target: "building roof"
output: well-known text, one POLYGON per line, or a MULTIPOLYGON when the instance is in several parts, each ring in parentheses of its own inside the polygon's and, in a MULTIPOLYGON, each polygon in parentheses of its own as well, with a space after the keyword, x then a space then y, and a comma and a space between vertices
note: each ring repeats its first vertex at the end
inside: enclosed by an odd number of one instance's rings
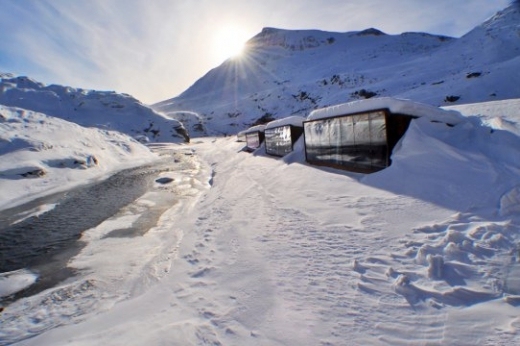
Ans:
POLYGON ((288 117, 276 120, 273 121, 268 123, 265 128, 267 129, 279 127, 289 125, 297 127, 303 127, 303 121, 305 121, 305 118, 301 116, 290 116, 288 117))
POLYGON ((262 132, 265 131, 265 125, 258 125, 251 127, 244 131, 246 133, 258 132, 262 132))
POLYGON ((382 97, 380 98, 373 98, 335 105, 328 107, 315 110, 308 115, 308 120, 314 120, 344 115, 360 113, 380 109, 388 109, 391 113, 402 114, 419 117, 425 117, 429 118, 433 121, 446 122, 444 123, 456 124, 462 122, 464 118, 459 112, 442 109, 431 105, 415 102, 408 100, 389 97, 382 97))

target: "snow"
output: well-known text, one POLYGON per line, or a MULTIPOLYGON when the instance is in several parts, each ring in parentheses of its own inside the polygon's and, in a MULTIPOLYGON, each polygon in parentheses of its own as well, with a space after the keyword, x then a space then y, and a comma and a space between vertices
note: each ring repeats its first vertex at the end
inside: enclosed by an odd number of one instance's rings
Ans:
POLYGON ((33 111, 0 105, 0 191, 0 209, 12 207, 39 196, 66 189, 129 167, 135 166, 156 160, 157 156, 147 148, 131 138, 118 132, 82 127, 74 123, 33 111))
MULTIPOLYGON (((0 275, 0 330, 0 344, 35 345, 146 345, 420 345, 520 345, 520 134, 518 54, 518 6, 514 4, 459 39, 416 33, 385 35, 374 30, 346 33, 268 28, 251 40, 243 59, 233 59, 212 70, 180 96, 153 106, 166 114, 157 114, 128 95, 45 85, 25 77, 0 74, 0 210, 109 175, 124 168, 172 157, 177 168, 161 172, 148 192, 99 225, 83 232, 80 240, 84 245, 66 265, 75 275, 39 293, 13 300, 13 294, 45 278, 28 267, 0 275), (211 138, 209 134, 233 134, 269 117, 285 123, 293 114, 307 114, 321 107, 311 118, 383 108, 418 116, 393 151, 391 166, 370 176, 306 164, 303 137, 294 144, 293 152, 279 159, 265 155, 263 145, 251 155, 232 137, 211 138), (161 215, 145 234, 133 237, 112 236, 119 230, 129 228, 151 208, 161 215), (191 143, 179 145, 184 139, 177 120, 183 121, 192 136, 191 143), (361 101, 366 92, 375 92, 377 97, 361 101), (453 103, 448 96, 461 96, 453 103)), ((45 213, 56 205, 47 203, 13 216, 14 222, 45 213)), ((263 124, 240 133, 265 129, 263 124)))
POLYGON ((471 116, 474 115, 479 117, 483 122, 493 128, 504 130, 520 135, 520 125, 516 119, 517 113, 515 110, 520 108, 520 99, 510 99, 508 100, 484 102, 472 104, 468 104, 456 106, 442 107, 446 109, 458 111, 467 116, 471 116))
POLYGON ((297 127, 303 127, 303 121, 305 121, 305 117, 299 116, 290 116, 288 117, 269 122, 266 126, 265 129, 267 129, 285 126, 289 125, 297 127))
POLYGON ((463 117, 455 111, 450 111, 429 105, 416 102, 409 100, 399 99, 391 97, 381 97, 379 98, 372 98, 364 100, 360 100, 328 107, 312 111, 308 116, 308 120, 314 120, 349 114, 353 114, 375 110, 388 109, 391 113, 398 114, 403 114, 418 117, 426 117, 431 121, 435 121, 452 124, 456 124, 463 121, 463 117))
POLYGON ((516 3, 460 38, 451 38, 423 33, 405 33, 398 35, 384 35, 373 29, 358 32, 339 33, 314 30, 287 30, 267 28, 249 41, 241 57, 229 60, 208 72, 180 95, 151 106, 156 110, 169 115, 178 112, 195 112, 206 131, 192 134, 197 137, 218 134, 235 134, 266 118, 279 119, 293 115, 307 116, 313 110, 364 99, 368 97, 392 97, 440 107, 445 106, 515 99, 520 95, 520 65, 518 31, 520 8, 516 3))
POLYGON ((57 85, 46 85, 24 76, 13 77, 5 76, 0 81, 0 104, 7 106, 16 107, 43 113, 55 117, 70 121, 85 127, 93 127, 121 132, 145 142, 151 141, 156 142, 173 142, 177 143, 186 141, 185 134, 186 130, 182 124, 176 120, 157 113, 129 95, 108 91, 87 90, 57 85))
POLYGON ((424 117, 412 122, 406 136, 402 139, 399 150, 393 154, 391 167, 378 173, 367 176, 364 180, 372 185, 401 194, 411 195, 453 209, 472 210, 475 214, 479 210, 493 204, 498 205, 499 197, 513 187, 516 181, 520 143, 517 137, 505 131, 495 130, 471 122, 460 124, 452 128, 442 124, 430 124, 424 117), (450 191, 450 198, 440 193, 443 191, 450 191), (396 184, 396 181, 402 181, 407 183, 396 184), (508 149, 503 149, 506 142, 508 149))
POLYGON ((267 125, 256 125, 247 129, 246 132, 247 133, 259 132, 263 132, 265 130, 266 126, 267 125))
POLYGON ((8 296, 21 290, 33 284, 37 279, 38 275, 27 270, 23 269, 5 273, 0 273, 0 298, 8 296))
POLYGON ((520 214, 520 186, 516 186, 507 192, 501 197, 500 202, 500 216, 506 216, 511 215, 520 214))
MULTIPOLYGON (((514 100, 489 104, 460 106, 457 110, 469 120, 451 127, 422 118, 414 119, 392 157, 392 166, 368 176, 305 164, 302 138, 295 144, 294 151, 282 159, 272 158, 257 150, 256 156, 240 151, 241 145, 232 138, 204 138, 183 147, 158 146, 153 149, 182 153, 188 161, 182 170, 167 172, 163 176, 176 184, 175 196, 181 196, 163 215, 157 225, 141 238, 108 238, 103 236, 138 217, 130 209, 84 233, 82 239, 88 245, 68 263, 83 274, 36 295, 13 302, 1 313, 0 339, 4 344, 17 340, 19 345, 168 344, 259 345, 429 344, 519 344, 520 336, 518 263, 520 179, 520 138, 516 133, 520 118, 514 100), (488 121, 497 115, 514 129, 504 129, 488 121)), ((35 279, 28 271, 9 283, 10 287, 35 279)), ((157 203, 152 192, 136 202, 139 206, 157 203)), ((27 166, 13 158, 11 168, 27 166)), ((10 118, 20 111, 9 109, 10 118)))

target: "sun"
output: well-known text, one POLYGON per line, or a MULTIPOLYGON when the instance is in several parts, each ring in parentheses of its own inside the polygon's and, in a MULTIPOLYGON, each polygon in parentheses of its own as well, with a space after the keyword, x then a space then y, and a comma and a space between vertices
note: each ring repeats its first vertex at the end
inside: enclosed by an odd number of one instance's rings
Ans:
POLYGON ((220 63, 229 58, 235 58, 239 57, 242 53, 244 49, 245 43, 248 38, 246 33, 238 27, 234 26, 226 26, 216 30, 213 41, 213 48, 215 59, 220 63))

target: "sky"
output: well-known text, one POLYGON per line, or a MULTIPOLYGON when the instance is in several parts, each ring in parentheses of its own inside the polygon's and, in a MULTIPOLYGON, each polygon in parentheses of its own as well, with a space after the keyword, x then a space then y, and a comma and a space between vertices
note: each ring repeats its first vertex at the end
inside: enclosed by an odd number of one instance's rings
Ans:
POLYGON ((257 34, 265 27, 288 29, 316 29, 339 32, 356 31, 374 27, 389 34, 396 34, 411 31, 460 37, 508 5, 510 0, 380 0, 261 0, 88 0, 0 0, 0 72, 25 75, 47 84, 58 84, 97 90, 112 90, 130 94, 146 104, 151 104, 177 96, 192 85, 195 81, 230 57, 246 41, 257 34))

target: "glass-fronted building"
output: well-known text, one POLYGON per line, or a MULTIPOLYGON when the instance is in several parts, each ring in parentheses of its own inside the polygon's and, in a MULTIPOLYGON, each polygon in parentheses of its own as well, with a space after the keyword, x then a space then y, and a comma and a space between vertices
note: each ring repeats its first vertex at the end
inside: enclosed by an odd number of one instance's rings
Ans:
POLYGON ((270 155, 282 157, 293 151, 294 144, 301 136, 303 132, 303 124, 304 118, 299 116, 292 116, 286 118, 274 121, 266 125, 265 132, 265 145, 266 153, 270 155))
POLYGON ((265 125, 258 125, 252 127, 245 131, 246 145, 247 150, 252 151, 253 151, 259 148, 263 142, 265 137, 264 133, 265 129, 265 125))
POLYGON ((424 116, 430 117, 432 121, 443 122, 450 124, 460 121, 453 113, 439 108, 404 100, 388 98, 373 99, 334 106, 312 112, 309 116, 309 120, 304 123, 305 153, 307 162, 317 165, 334 167, 356 172, 371 173, 384 169, 391 164, 391 153, 397 143, 405 133, 412 119, 424 116))

